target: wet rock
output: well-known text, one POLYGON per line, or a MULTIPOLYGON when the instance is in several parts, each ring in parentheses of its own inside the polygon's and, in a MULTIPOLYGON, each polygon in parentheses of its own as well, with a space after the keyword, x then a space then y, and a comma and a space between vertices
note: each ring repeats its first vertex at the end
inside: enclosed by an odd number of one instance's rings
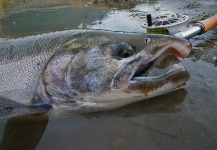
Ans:
POLYGON ((193 8, 201 6, 200 5, 200 3, 196 2, 190 2, 182 7, 187 8, 193 8))
POLYGON ((203 20, 212 16, 216 14, 217 12, 217 10, 208 10, 210 11, 200 13, 192 17, 192 19, 188 22, 193 23, 197 21, 203 20))

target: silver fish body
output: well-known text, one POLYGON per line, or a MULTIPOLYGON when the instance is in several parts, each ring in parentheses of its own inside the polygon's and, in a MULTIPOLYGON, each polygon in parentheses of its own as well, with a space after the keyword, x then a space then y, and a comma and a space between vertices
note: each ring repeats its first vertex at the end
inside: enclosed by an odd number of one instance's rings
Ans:
POLYGON ((11 101, 30 106, 42 106, 45 104, 51 105, 59 110, 69 112, 84 112, 104 110, 120 107, 130 103, 163 94, 183 85, 188 80, 189 76, 183 66, 177 65, 169 72, 161 76, 155 77, 143 77, 141 76, 168 55, 175 55, 184 59, 190 53, 191 47, 189 42, 178 38, 160 35, 149 35, 142 33, 127 33, 103 31, 79 30, 70 30, 14 39, 0 39, 0 96, 11 101))

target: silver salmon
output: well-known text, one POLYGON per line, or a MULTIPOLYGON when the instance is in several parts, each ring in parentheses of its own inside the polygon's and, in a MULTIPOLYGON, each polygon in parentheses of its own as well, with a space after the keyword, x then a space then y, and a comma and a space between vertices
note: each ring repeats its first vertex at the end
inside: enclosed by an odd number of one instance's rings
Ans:
POLYGON ((191 51, 191 44, 186 40, 164 35, 150 35, 142 33, 128 33, 94 30, 70 30, 56 32, 13 39, 4 38, 0 39, 0 97, 26 106, 35 107, 51 106, 56 110, 63 112, 86 112, 99 111, 117 108, 134 102, 142 100, 169 92, 183 85, 188 80, 189 74, 181 64, 175 64, 171 70, 159 76, 142 76, 149 71, 165 57, 169 55, 175 55, 180 58, 185 58, 191 51))

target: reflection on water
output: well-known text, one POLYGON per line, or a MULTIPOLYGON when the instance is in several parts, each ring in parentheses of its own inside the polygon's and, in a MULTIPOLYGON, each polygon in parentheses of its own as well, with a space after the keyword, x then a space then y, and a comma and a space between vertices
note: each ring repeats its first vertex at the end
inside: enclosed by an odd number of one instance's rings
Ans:
POLYGON ((184 101, 187 94, 187 91, 184 89, 181 89, 174 91, 166 95, 162 95, 157 97, 152 98, 142 101, 129 105, 125 106, 121 108, 109 111, 104 112, 100 112, 88 114, 83 115, 86 117, 100 117, 107 116, 126 117, 135 117, 141 115, 147 114, 164 113, 177 113, 181 111, 181 108, 176 107, 176 105, 180 104, 184 101))
POLYGON ((40 141, 41 137, 42 137, 48 123, 48 116, 42 115, 38 116, 34 116, 33 115, 29 116, 25 116, 17 117, 9 119, 8 120, 6 124, 4 129, 3 138, 1 142, 0 149, 3 150, 11 150, 15 149, 24 150, 31 150, 35 149, 40 141))
POLYGON ((4 0, 0 0, 0 19, 2 19, 4 15, 4 9, 3 4, 4 6, 3 1, 4 0))
POLYGON ((23 34, 27 35, 32 34, 48 32, 53 31, 69 29, 81 27, 79 28, 83 28, 87 26, 87 24, 91 24, 94 20, 96 20, 101 17, 105 16, 105 13, 96 9, 95 9, 88 7, 76 7, 72 9, 71 8, 67 8, 61 9, 57 11, 54 10, 44 11, 37 10, 33 11, 22 12, 14 14, 12 14, 2 19, 1 24, 2 22, 2 28, 4 32, 4 34, 12 34, 14 35, 23 34))
POLYGON ((3 18, 4 14, 3 0, 0 0, 0 36, 3 35, 3 32, 1 20, 3 18))
MULTIPOLYGON (((4 128, 3 136, 0 147, 1 150, 18 149, 26 150, 35 149, 40 141, 43 135, 48 123, 48 115, 28 115, 24 116, 16 117, 8 119, 6 124, 4 128)), ((169 94, 161 96, 161 98, 157 97, 137 103, 126 106, 118 109, 105 112, 101 112, 82 115, 82 116, 78 118, 86 118, 87 120, 96 118, 113 117, 120 117, 129 118, 138 116, 146 114, 161 113, 177 113, 181 111, 180 109, 175 106, 183 102, 187 93, 185 89, 180 89, 169 94)), ((71 135, 74 127, 73 123, 68 123, 66 126, 71 127, 68 131, 71 135)), ((113 142, 113 147, 116 148, 121 146, 118 140, 113 142)), ((51 117, 51 120, 58 124, 58 121, 51 117)), ((149 130, 153 130, 155 132, 159 132, 152 129, 153 128, 145 127, 149 130)), ((172 136, 164 133, 159 133, 168 136, 172 136)), ((73 118, 79 117, 77 116, 70 116, 73 118)), ((60 128, 58 129, 62 130, 60 125, 60 128)), ((80 145, 82 148, 82 143, 80 145)))
MULTIPOLYGON (((0 22, 1 26, 0 31, 0 37, 11 36, 22 36, 54 31, 61 30, 82 28, 97 29, 115 30, 124 31, 129 31, 136 32, 140 31, 144 32, 144 30, 140 24, 144 21, 144 17, 150 12, 158 13, 158 11, 155 11, 155 5, 158 1, 149 1, 145 0, 139 1, 109 0, 99 1, 94 5, 94 1, 82 0, 48 0, 44 1, 40 0, 22 1, 16 0, 12 1, 2 0, 0 2, 0 7, 2 7, 0 15, 0 22), (135 5, 143 2, 143 7, 135 5)), ((161 11, 162 14, 168 11, 161 11)))

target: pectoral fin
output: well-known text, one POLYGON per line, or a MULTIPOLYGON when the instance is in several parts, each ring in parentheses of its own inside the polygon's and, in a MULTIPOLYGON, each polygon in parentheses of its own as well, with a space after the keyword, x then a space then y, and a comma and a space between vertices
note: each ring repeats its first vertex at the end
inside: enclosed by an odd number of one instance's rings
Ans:
POLYGON ((0 99, 0 119, 13 117, 18 116, 32 114, 41 113, 45 113, 49 112, 52 108, 52 106, 48 104, 43 104, 35 106, 26 106, 12 101, 7 99, 1 98, 0 99))

